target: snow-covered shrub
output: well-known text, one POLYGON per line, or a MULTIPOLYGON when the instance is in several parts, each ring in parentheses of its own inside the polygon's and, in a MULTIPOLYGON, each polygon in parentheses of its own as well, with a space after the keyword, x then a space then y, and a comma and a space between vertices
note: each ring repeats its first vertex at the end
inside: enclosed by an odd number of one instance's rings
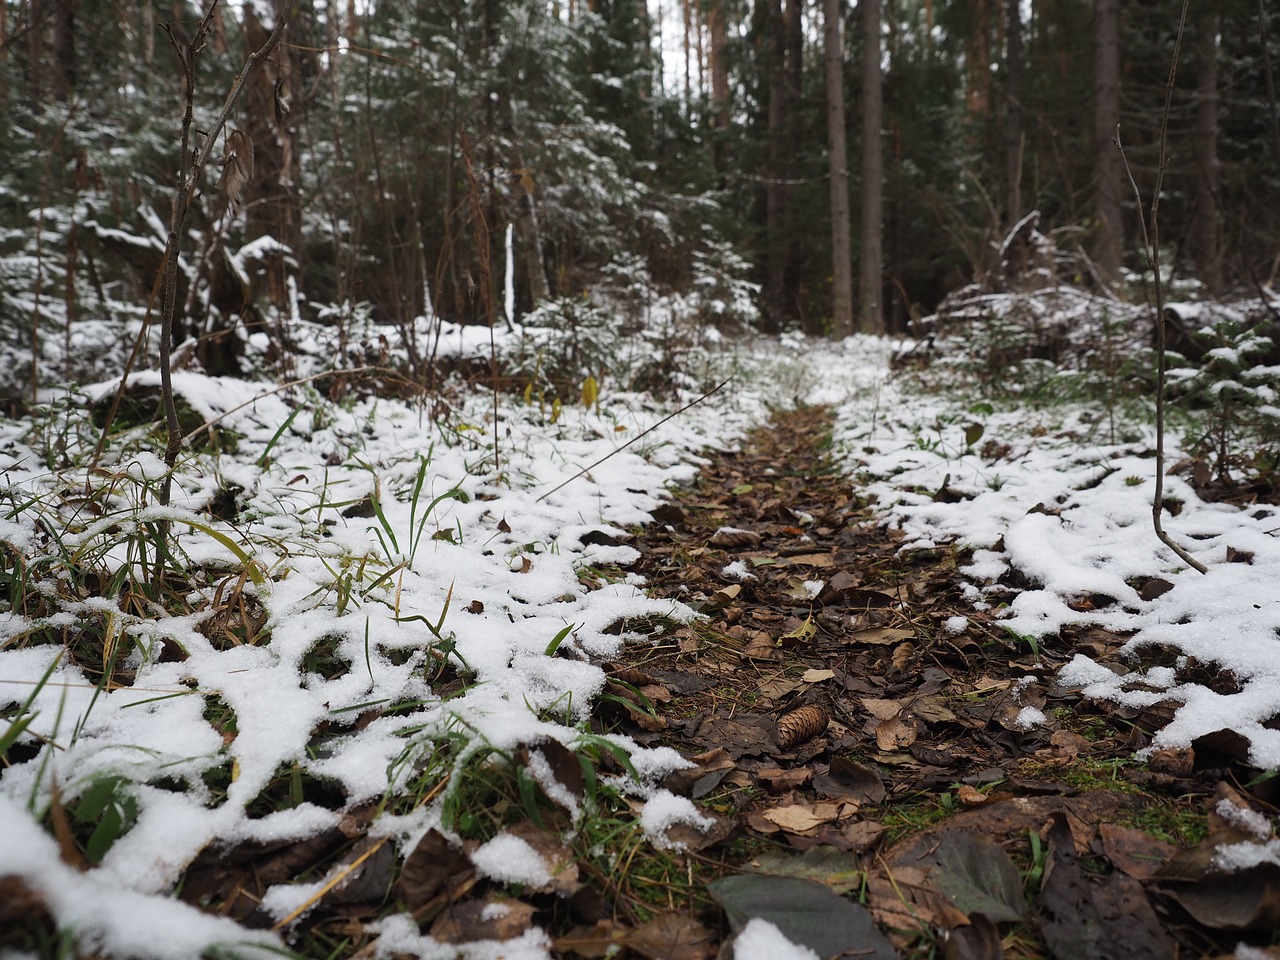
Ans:
POLYGON ((746 279, 752 266, 734 250, 730 244, 713 240, 706 242, 705 249, 694 252, 693 267, 693 305, 697 316, 703 321, 730 330, 753 328, 760 317, 756 300, 760 287, 746 279))
POLYGON ((1188 437, 1191 454, 1209 466, 1212 479, 1223 483, 1245 479, 1274 483, 1280 462, 1280 365, 1276 364, 1276 343, 1264 331, 1265 325, 1250 315, 1249 304, 1233 307, 1178 304, 1169 308, 1180 322, 1198 320, 1201 324, 1190 333, 1198 349, 1195 364, 1170 370, 1170 392, 1189 413, 1193 427, 1188 437))
POLYGON ((620 351, 625 339, 624 323, 618 314, 601 308, 586 298, 561 297, 542 303, 527 315, 519 335, 504 342, 500 359, 504 373, 514 388, 540 400, 564 400, 576 396, 583 382, 590 376, 601 382, 606 376, 619 372, 620 351))

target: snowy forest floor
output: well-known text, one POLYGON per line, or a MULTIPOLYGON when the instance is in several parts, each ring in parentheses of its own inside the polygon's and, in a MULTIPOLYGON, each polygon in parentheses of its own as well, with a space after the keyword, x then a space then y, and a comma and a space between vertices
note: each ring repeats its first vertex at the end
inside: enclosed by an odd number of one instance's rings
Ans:
MULTIPOLYGON (((682 358, 662 396, 594 384, 576 401, 458 386, 438 414, 353 384, 334 400, 273 384, 182 373, 176 380, 204 444, 180 461, 170 507, 154 506, 162 476, 151 418, 117 430, 98 463, 99 427, 83 416, 114 384, 67 390, 31 416, 1 422, 0 572, 8 605, 0 616, 0 949, 22 957, 105 956, 171 959, 216 955, 511 960, 619 955, 665 960, 855 957, 1280 957, 1280 840, 1275 837, 1280 761, 1280 541, 1271 488, 1226 488, 1172 437, 1165 524, 1208 570, 1202 576, 1151 534, 1154 468, 1149 408, 1066 364, 1031 367, 1036 380, 977 383, 955 356, 865 337, 832 344, 789 337, 720 343, 682 358)), ((625 341, 648 363, 650 343, 625 341)))

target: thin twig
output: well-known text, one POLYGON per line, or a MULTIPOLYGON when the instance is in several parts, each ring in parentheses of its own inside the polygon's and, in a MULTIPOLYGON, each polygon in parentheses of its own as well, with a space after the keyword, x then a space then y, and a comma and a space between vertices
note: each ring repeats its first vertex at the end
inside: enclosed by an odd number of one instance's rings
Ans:
POLYGON ((277 394, 293 387, 303 385, 322 378, 345 375, 366 373, 378 369, 370 365, 347 369, 323 371, 281 384, 270 390, 259 393, 250 399, 208 420, 182 438, 183 445, 189 444, 192 440, 224 419, 264 398, 277 394))
POLYGON ((620 453, 652 432, 667 422, 717 393, 734 378, 730 377, 722 381, 714 388, 691 401, 660 420, 624 444, 580 470, 551 490, 538 497, 535 502, 541 502, 612 457, 620 453))
MULTIPOLYGON (((1153 528, 1157 538, 1186 563, 1201 573, 1207 573, 1207 567, 1171 538, 1163 526, 1165 455, 1166 324, 1160 268, 1158 212, 1167 158, 1167 133, 1177 69, 1190 0, 1183 1, 1166 89, 1166 96, 1159 132, 1159 162, 1150 213, 1150 230, 1146 218, 1140 216, 1147 263, 1152 272, 1155 295, 1155 318, 1157 371, 1155 420, 1156 438, 1155 461, 1155 487, 1152 509, 1153 528)), ((1115 143, 1121 154, 1125 169, 1136 196, 1140 215, 1143 208, 1142 197, 1123 149, 1117 124, 1115 143)))

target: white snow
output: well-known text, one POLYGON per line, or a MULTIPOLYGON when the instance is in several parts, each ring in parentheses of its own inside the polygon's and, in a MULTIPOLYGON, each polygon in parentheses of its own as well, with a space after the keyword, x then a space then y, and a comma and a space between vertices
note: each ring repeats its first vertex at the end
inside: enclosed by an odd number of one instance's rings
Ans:
POLYGON ((792 943, 774 924, 760 917, 753 917, 738 934, 734 940, 733 960, 818 960, 818 955, 810 948, 792 943))
POLYGON ((500 834, 482 845, 470 854, 471 860, 481 874, 502 882, 526 884, 537 887, 550 883, 551 875, 543 856, 524 839, 510 834, 500 834))
POLYGON ((1041 709, 1031 706, 1024 706, 1014 718, 1014 724, 1017 729, 1026 731, 1047 723, 1047 718, 1041 709))
POLYGON ((676 825, 689 825, 699 829, 706 829, 712 826, 714 821, 700 813, 688 798, 676 795, 664 790, 658 790, 650 797, 641 814, 640 823, 651 842, 661 848, 679 850, 684 846, 681 842, 669 840, 664 834, 667 829, 676 825))

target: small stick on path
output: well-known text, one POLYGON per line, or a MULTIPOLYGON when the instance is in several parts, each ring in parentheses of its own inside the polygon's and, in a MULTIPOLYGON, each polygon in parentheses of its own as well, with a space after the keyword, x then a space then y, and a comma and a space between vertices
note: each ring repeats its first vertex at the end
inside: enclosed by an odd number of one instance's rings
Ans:
POLYGON ((612 457, 620 453, 664 424, 717 393, 734 378, 729 376, 712 389, 681 407, 652 425, 626 443, 585 467, 552 489, 538 497, 535 502, 541 502, 598 466, 612 457))

